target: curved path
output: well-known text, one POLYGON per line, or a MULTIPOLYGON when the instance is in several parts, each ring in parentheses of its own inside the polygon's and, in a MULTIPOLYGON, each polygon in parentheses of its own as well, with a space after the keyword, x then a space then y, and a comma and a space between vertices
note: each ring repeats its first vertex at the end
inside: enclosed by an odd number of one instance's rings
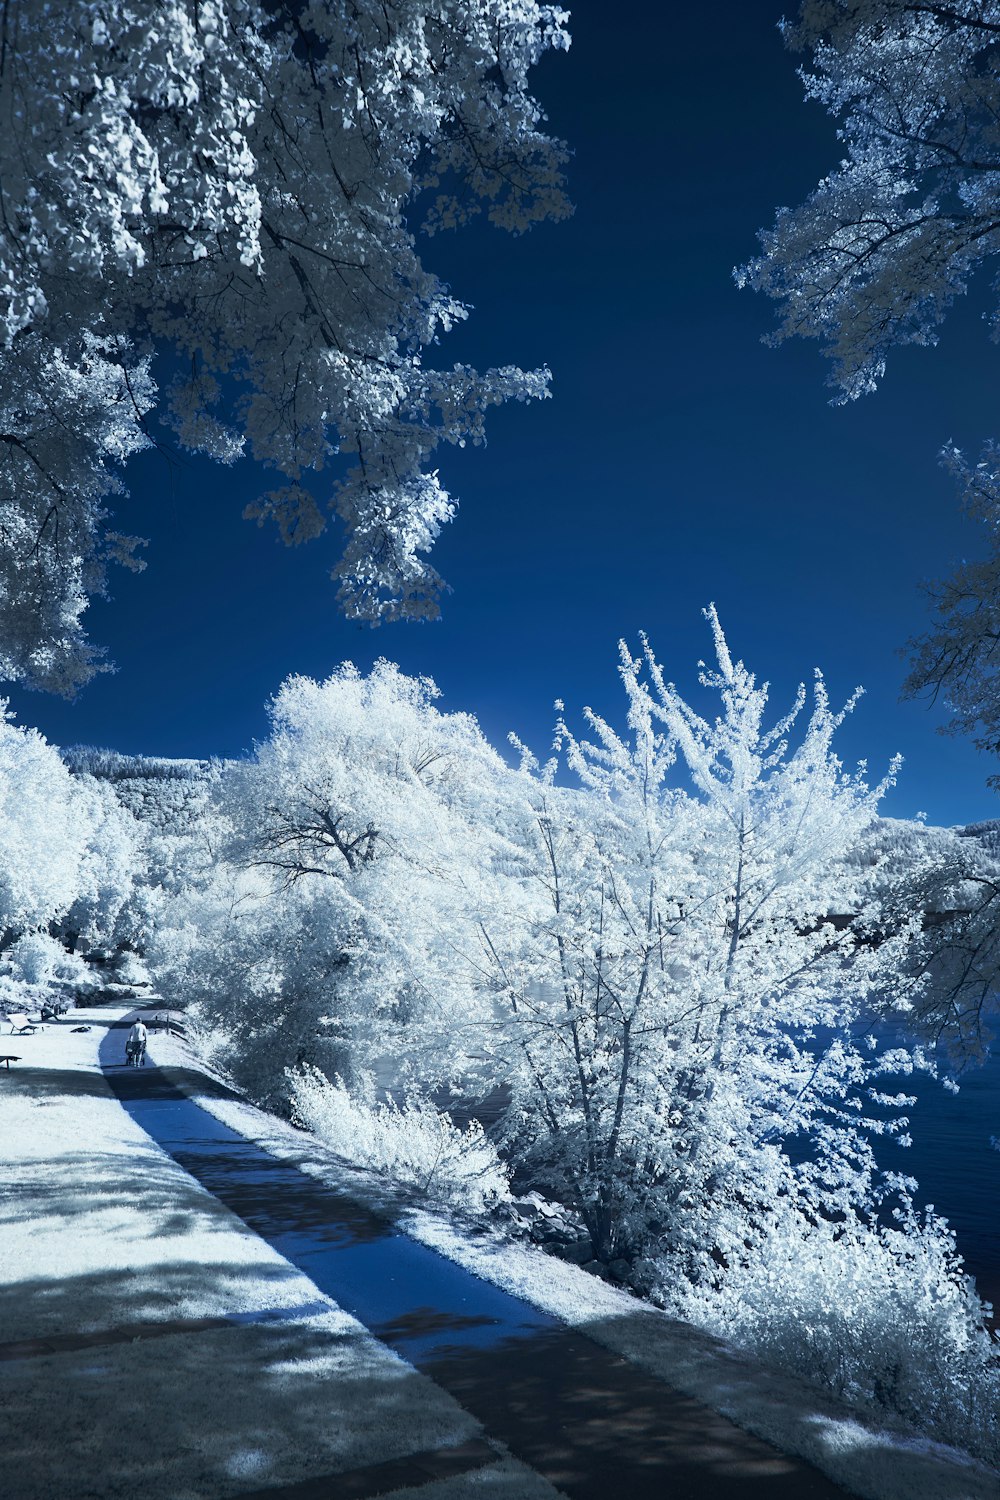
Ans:
MULTIPOLYGON (((101 1067, 120 1103, 154 1141, 328 1296, 419 1370, 431 1377, 483 1423, 485 1430, 572 1500, 696 1500, 835 1500, 846 1493, 805 1462, 786 1456, 537 1308, 503 1291, 402 1233, 376 1214, 277 1158, 228 1127, 173 1085, 154 1065, 139 1070, 122 1066, 125 1019, 110 1028, 100 1048, 101 1067)), ((291 1500, 315 1500, 341 1493, 332 1478, 259 1493, 291 1500)), ((453 1457, 467 1473, 493 1456, 483 1443, 453 1457)), ((402 1479, 386 1474, 384 1489, 395 1488, 402 1479)))

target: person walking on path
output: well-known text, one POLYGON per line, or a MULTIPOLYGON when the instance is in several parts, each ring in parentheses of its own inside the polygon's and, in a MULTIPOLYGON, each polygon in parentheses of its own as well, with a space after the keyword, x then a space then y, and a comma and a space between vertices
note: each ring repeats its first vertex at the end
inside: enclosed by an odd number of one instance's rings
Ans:
POLYGON ((126 1061, 136 1067, 142 1066, 144 1062, 148 1035, 146 1027, 141 1020, 137 1019, 130 1030, 126 1042, 126 1061))

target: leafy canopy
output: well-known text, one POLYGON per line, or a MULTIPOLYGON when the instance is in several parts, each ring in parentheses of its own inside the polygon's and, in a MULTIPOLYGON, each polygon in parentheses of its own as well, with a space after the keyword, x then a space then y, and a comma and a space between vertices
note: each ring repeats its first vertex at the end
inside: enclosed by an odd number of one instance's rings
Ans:
POLYGON ((780 209, 773 229, 761 232, 762 254, 735 272, 739 283, 765 292, 779 303, 777 342, 794 335, 819 338, 832 362, 831 383, 842 401, 875 390, 893 346, 935 343, 939 325, 955 296, 965 292, 971 272, 1000 248, 1000 6, 993 0, 935 4, 916 0, 804 0, 795 23, 781 23, 788 46, 811 54, 811 64, 800 72, 807 93, 838 119, 845 156, 799 207, 780 209))
MULTIPOLYGON (((938 329, 955 297, 966 292, 971 274, 1000 251, 1000 5, 994 0, 804 0, 795 23, 781 23, 789 47, 810 53, 810 65, 800 71, 807 94, 839 119, 845 156, 799 207, 780 209, 773 228, 760 233, 761 254, 735 272, 738 282, 769 294, 780 307, 775 343, 796 335, 819 339, 832 363, 830 382, 840 403, 875 390, 895 346, 936 343, 938 329)), ((941 696, 952 713, 945 730, 969 732, 979 748, 995 752, 1000 744, 1000 693, 997 682, 1000 605, 1000 488, 995 445, 987 445, 975 467, 949 444, 942 457, 962 483, 968 510, 988 529, 988 555, 932 589, 935 620, 929 631, 909 643, 913 656, 905 692, 941 696)), ((1000 333, 1000 305, 991 322, 995 339, 1000 333)))
POLYGON ((347 615, 372 621, 436 615, 443 583, 426 556, 455 507, 430 460, 439 443, 482 443, 486 409, 502 401, 546 396, 547 370, 441 368, 424 354, 469 310, 420 262, 413 225, 434 231, 461 225, 478 212, 513 233, 570 211, 560 182, 565 149, 546 135, 526 75, 546 49, 568 47, 564 11, 531 0, 115 0, 6 0, 0 50, 0 676, 71 694, 102 665, 80 622, 89 598, 104 589, 110 561, 137 567, 136 542, 109 529, 106 504, 121 488, 118 466, 150 441, 150 416, 160 396, 149 371, 153 346, 172 351, 177 373, 165 395, 164 417, 182 447, 229 463, 246 450, 275 473, 277 485, 246 508, 257 521, 273 520, 289 545, 317 536, 327 517, 304 480, 332 466, 326 501, 342 522, 346 546, 335 572, 347 615))

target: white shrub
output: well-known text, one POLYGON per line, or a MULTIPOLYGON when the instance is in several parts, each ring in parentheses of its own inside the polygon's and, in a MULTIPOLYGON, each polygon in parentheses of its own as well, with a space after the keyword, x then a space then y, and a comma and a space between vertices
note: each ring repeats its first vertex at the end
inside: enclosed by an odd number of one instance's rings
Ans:
POLYGON ((5 700, 0 700, 0 925, 13 934, 40 927, 62 918, 84 888, 87 846, 94 832, 94 810, 60 759, 58 752, 36 731, 13 725, 5 700))
POLYGON ((996 1465, 1000 1455, 1000 1352, 983 1325, 983 1306, 956 1253, 953 1235, 944 1221, 929 1213, 922 1223, 912 1217, 901 1230, 862 1224, 811 1223, 791 1212, 779 1218, 741 1265, 731 1265, 715 1286, 693 1287, 661 1260, 657 1301, 696 1325, 747 1350, 774 1367, 816 1381, 855 1404, 898 1415, 925 1434, 969 1451, 996 1465))
POLYGON ((83 988, 92 987, 94 980, 86 965, 77 955, 69 953, 58 940, 43 932, 33 932, 24 935, 13 945, 8 955, 12 977, 29 986, 43 988, 55 983, 64 982, 83 988))
POLYGON ((410 1097, 404 1106, 368 1102, 352 1096, 340 1083, 331 1083, 317 1069, 307 1067, 286 1073, 296 1119, 341 1155, 357 1165, 382 1173, 395 1181, 412 1186, 433 1200, 478 1211, 510 1195, 508 1175, 493 1146, 476 1123, 463 1130, 426 1100, 410 1097))
POLYGON ((118 956, 115 965, 115 977, 118 983, 131 987, 149 987, 151 983, 148 967, 142 958, 136 953, 126 950, 118 956))

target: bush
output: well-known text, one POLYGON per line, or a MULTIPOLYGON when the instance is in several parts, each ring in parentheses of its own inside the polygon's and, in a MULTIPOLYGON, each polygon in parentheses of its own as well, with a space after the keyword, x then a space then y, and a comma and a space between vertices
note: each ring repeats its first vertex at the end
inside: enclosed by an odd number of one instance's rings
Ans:
POLYGON ((315 1067, 286 1072, 293 1104, 293 1118, 354 1164, 385 1174, 396 1182, 414 1187, 431 1200, 477 1211, 510 1196, 508 1173, 479 1125, 473 1124, 463 1131, 426 1100, 411 1096, 402 1107, 390 1102, 382 1104, 352 1096, 339 1082, 331 1083, 315 1067))
POLYGON ((117 983, 133 988, 150 987, 151 982, 147 966, 140 956, 130 950, 125 950, 116 956, 114 968, 114 975, 117 983))
POLYGON ((703 1329, 749 1351, 775 1368, 816 1381, 854 1404, 902 1417, 924 1434, 963 1449, 995 1465, 1000 1459, 1000 1353, 983 1324, 984 1308, 956 1253, 954 1238, 946 1223, 929 1212, 922 1222, 911 1215, 900 1229, 864 1224, 810 1223, 791 1211, 775 1223, 742 1264, 729 1266, 715 1285, 695 1287, 674 1276, 668 1260, 660 1260, 656 1301, 703 1329))
POLYGON ((25 933, 10 949, 8 956, 12 978, 34 988, 43 990, 52 985, 61 983, 70 984, 79 989, 92 988, 94 980, 82 959, 66 950, 60 942, 44 932, 25 933))

